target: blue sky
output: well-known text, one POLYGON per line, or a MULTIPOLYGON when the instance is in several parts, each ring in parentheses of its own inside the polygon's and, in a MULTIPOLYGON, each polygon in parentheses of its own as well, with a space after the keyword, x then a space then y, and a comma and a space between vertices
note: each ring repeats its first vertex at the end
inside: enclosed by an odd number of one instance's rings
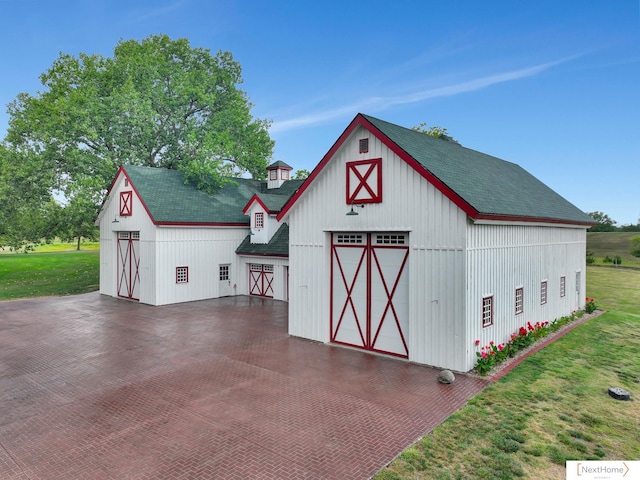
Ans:
MULTIPOLYGON (((359 111, 409 128, 422 122, 443 127, 464 146, 519 164, 584 211, 603 211, 621 224, 636 223, 640 215, 640 0, 588 1, 583 0, 491 1, 400 1, 340 2, 196 0, 86 0, 80 1, 0 0, 0 102, 4 107, 21 92, 35 93, 41 86, 38 78, 62 52, 76 55, 80 52, 110 55, 119 39, 142 39, 151 34, 167 33, 172 38, 189 38, 191 46, 230 51, 243 67, 244 89, 254 105, 253 116, 272 120, 271 136, 276 142, 274 160, 283 160, 295 168, 312 170, 359 111)), ((8 118, 4 109, 0 110, 0 136, 5 136, 8 118)))

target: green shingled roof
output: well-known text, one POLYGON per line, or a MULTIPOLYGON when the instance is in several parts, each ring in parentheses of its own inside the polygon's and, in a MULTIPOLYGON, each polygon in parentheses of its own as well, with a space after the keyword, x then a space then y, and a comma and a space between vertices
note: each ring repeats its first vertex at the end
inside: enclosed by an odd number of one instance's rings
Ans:
POLYGON ((289 228, 287 224, 283 223, 267 244, 251 243, 251 236, 247 235, 236 251, 237 254, 252 255, 269 255, 288 256, 289 246, 289 228))
POLYGON ((481 214, 515 217, 525 217, 558 221, 564 220, 573 223, 594 223, 590 217, 518 165, 464 147, 454 142, 440 138, 436 138, 365 115, 362 116, 372 124, 383 134, 481 214))
MULTIPOLYGON (((215 195, 209 195, 184 182, 183 175, 180 171, 128 165, 123 167, 156 223, 219 224, 249 224, 249 218, 241 212, 254 194, 276 197, 282 197, 282 205, 300 185, 300 181, 285 182, 279 189, 266 190, 266 181, 240 178, 234 178, 232 182, 223 186, 215 195)), ((275 205, 275 201, 268 200, 271 204, 275 205)))

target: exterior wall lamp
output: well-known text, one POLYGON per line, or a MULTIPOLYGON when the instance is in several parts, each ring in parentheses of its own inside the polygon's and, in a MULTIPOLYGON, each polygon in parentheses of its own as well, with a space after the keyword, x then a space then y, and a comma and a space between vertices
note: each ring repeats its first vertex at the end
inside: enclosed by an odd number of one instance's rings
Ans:
POLYGON ((354 207, 364 208, 366 206, 363 204, 352 204, 351 207, 350 211, 345 214, 348 216, 352 216, 359 215, 357 211, 354 211, 354 207))

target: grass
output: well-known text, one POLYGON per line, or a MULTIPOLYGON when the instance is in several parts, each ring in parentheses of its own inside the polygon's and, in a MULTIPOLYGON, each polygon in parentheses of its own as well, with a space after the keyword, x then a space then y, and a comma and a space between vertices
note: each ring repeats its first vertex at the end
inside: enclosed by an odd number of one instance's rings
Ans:
POLYGON ((97 290, 99 282, 99 251, 94 244, 83 244, 84 250, 76 251, 75 244, 51 244, 38 247, 35 253, 21 254, 0 255, 0 301, 31 297, 78 294, 97 290))
POLYGON ((407 449, 391 464, 376 475, 375 480, 423 479, 510 479, 529 478, 566 479, 565 460, 640 460, 640 437, 637 433, 637 426, 640 422, 640 406, 635 399, 640 395, 640 270, 617 268, 587 267, 587 295, 595 298, 606 313, 576 328, 544 349, 529 357, 504 377, 470 400, 467 406, 449 418, 431 433, 407 449), (608 396, 607 389, 612 386, 618 386, 630 391, 632 400, 627 402, 615 401, 608 396))

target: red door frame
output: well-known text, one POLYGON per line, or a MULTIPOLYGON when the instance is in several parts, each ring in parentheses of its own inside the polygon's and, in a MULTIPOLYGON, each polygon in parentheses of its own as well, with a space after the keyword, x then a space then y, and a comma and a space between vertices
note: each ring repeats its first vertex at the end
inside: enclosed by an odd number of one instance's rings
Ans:
POLYGON ((334 233, 331 240, 331 256, 330 273, 331 277, 330 300, 330 341, 355 347, 401 357, 408 358, 408 345, 397 312, 393 303, 393 299, 408 260, 409 250, 408 245, 372 245, 372 233, 361 233, 367 241, 358 244, 342 243, 334 243, 334 233), (404 347, 405 353, 390 352, 376 348, 376 342, 390 308, 404 347), (405 251, 399 270, 390 289, 375 251, 380 249, 396 249, 405 251), (372 327, 372 268, 375 264, 376 270, 376 275, 381 281, 387 297, 386 304, 375 332, 372 327), (358 327, 361 343, 360 345, 341 341, 337 339, 338 333, 348 307, 350 307, 358 327), (348 280, 345 275, 337 249, 338 248, 361 248, 362 252, 352 279, 348 280), (366 295, 365 318, 361 320, 351 297, 355 285, 364 264, 366 271, 366 295), (334 318, 334 275, 337 273, 333 267, 337 264, 339 274, 346 292, 346 297, 338 318, 334 318))
POLYGON ((134 297, 136 287, 139 286, 140 279, 139 270, 139 266, 140 260, 138 255, 139 249, 134 247, 139 241, 139 237, 134 237, 133 232, 118 232, 117 247, 117 273, 118 277, 117 288, 117 296, 139 301, 139 298, 134 297), (122 234, 127 234, 126 239, 122 234), (123 283, 125 288, 123 290, 123 283))
POLYGON ((273 282, 274 278, 274 274, 273 270, 265 270, 264 266, 273 268, 273 265, 269 265, 249 264, 249 294, 255 296, 260 296, 269 298, 273 298, 274 294, 273 282))

